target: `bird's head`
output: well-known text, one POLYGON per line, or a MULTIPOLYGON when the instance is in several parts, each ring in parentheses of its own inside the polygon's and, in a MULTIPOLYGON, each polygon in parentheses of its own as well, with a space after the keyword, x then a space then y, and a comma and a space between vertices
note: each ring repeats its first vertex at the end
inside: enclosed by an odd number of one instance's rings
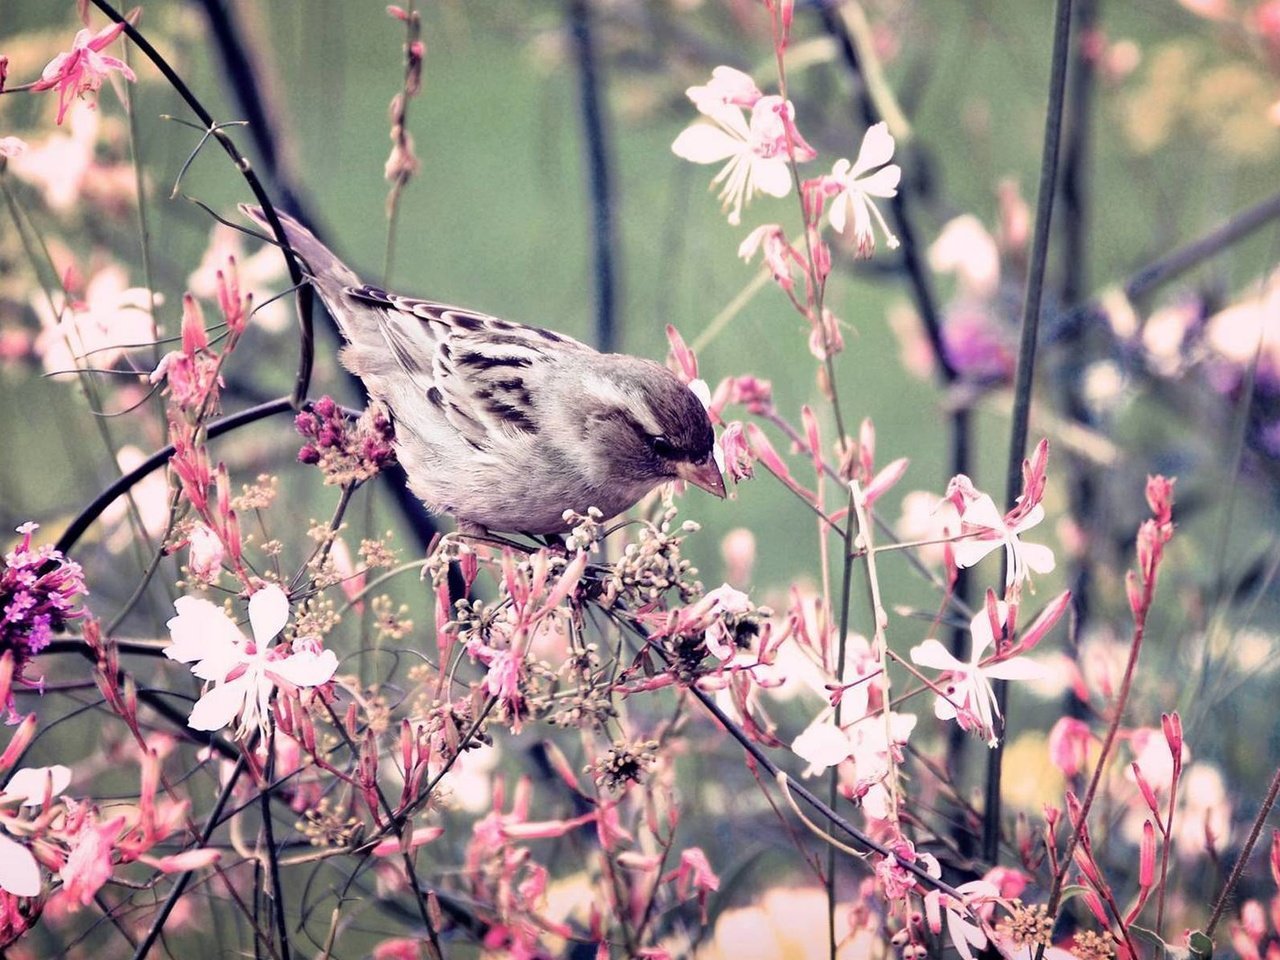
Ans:
POLYGON ((584 385, 585 440, 602 462, 608 462, 621 481, 648 489, 664 481, 682 479, 722 499, 726 494, 722 474, 716 461, 714 431, 702 398, 664 367, 651 361, 614 355, 607 373, 592 374, 584 385))

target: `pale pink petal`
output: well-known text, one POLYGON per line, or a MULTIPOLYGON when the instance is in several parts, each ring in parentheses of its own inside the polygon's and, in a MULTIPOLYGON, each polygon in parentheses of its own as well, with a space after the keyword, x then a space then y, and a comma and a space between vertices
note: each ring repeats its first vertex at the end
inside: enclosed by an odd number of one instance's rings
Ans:
POLYGON ((890 165, 858 181, 857 187, 864 193, 871 196, 890 198, 896 196, 898 186, 901 176, 901 168, 896 165, 890 165))
POLYGON ((962 518, 965 522, 1003 532, 1005 528, 1003 517, 989 494, 980 494, 968 503, 962 513, 962 518))
POLYGON ((771 196, 780 197, 788 195, 792 185, 792 177, 790 168, 786 160, 780 156, 766 159, 753 159, 752 164, 752 173, 756 189, 771 196))
POLYGON ((1028 657, 1016 657, 982 668, 982 673, 989 678, 1008 680, 1033 680, 1040 679, 1046 676, 1047 670, 1041 663, 1028 657))
POLYGON ((972 567, 992 552, 1004 546, 1004 540, 998 539, 972 539, 957 540, 953 545, 953 555, 957 567, 962 568, 972 567))
POLYGON ((166 623, 173 641, 165 650, 165 655, 171 659, 186 663, 205 659, 216 653, 224 654, 238 649, 244 642, 243 634, 218 606, 202 598, 183 596, 175 601, 176 616, 166 623))
POLYGON ((943 671, 962 671, 967 669, 968 665, 958 660, 945 646, 935 639, 930 638, 925 640, 922 644, 912 648, 910 652, 910 659, 917 665, 943 671))
POLYGON ((852 751, 849 737, 839 728, 829 721, 813 723, 793 741, 792 748, 795 753, 810 764, 805 776, 813 775, 841 762, 850 756, 852 751))
POLYGON ((264 646, 281 632, 287 623, 289 616, 289 601, 284 591, 277 584, 270 584, 254 594, 249 601, 249 617, 254 639, 260 646, 264 646))
POLYGON ((298 652, 282 660, 269 663, 267 669, 269 673, 297 687, 313 687, 328 682, 336 671, 339 662, 333 650, 325 650, 319 654, 308 652, 298 652))
POLYGON ((887 163, 893 156, 895 142, 885 122, 880 122, 869 128, 865 134, 857 158, 849 174, 855 178, 868 171, 887 163))
POLYGON ((56 797, 65 791, 71 780, 71 770, 62 764, 48 767, 22 768, 14 773, 0 794, 0 802, 12 802, 19 799, 23 806, 32 806, 41 804, 44 798, 46 785, 50 785, 50 796, 56 797))
POLYGON ((247 695, 252 691, 248 690, 250 673, 246 673, 234 680, 216 686, 198 700, 189 717, 188 726, 195 730, 210 731, 220 730, 233 722, 245 705, 247 695))
POLYGON ((692 162, 706 164, 721 162, 742 152, 745 148, 745 140, 733 137, 720 128, 707 123, 697 123, 684 130, 672 144, 672 151, 678 156, 692 162))
POLYGON ((34 897, 40 895, 41 885, 40 872, 36 860, 29 850, 3 833, 0 833, 0 889, 19 897, 34 897))
POLYGON ((1020 553, 1028 568, 1037 573, 1044 574, 1053 571, 1055 567, 1055 560, 1052 550, 1044 545, 1020 542, 1020 553))
MULTIPOLYGON (((842 192, 834 200, 829 211, 830 224, 835 231, 843 234, 846 225, 848 212, 851 201, 847 192, 842 192)), ((847 161, 838 161, 837 166, 841 163, 847 163, 847 161)))

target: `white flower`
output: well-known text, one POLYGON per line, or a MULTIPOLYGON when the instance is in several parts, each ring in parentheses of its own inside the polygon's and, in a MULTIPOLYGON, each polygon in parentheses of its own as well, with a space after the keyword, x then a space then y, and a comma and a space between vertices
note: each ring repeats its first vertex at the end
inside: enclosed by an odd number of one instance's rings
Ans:
MULTIPOLYGON (((713 186, 723 183, 719 196, 733 226, 740 224, 743 205, 760 191, 775 197, 787 196, 792 184, 787 149, 787 129, 790 124, 791 104, 774 95, 760 98, 752 107, 749 123, 742 108, 731 103, 718 103, 708 98, 694 99, 699 108, 712 122, 698 122, 685 129, 672 144, 672 151, 681 158, 700 164, 726 163, 712 182, 713 186)), ((797 161, 812 159, 814 152, 791 126, 791 134, 797 161)))
POLYGON ((964 568, 972 566, 1001 546, 1005 546, 1007 562, 1006 586, 1026 581, 1031 571, 1044 574, 1054 570, 1055 561, 1051 550, 1045 545, 1024 543, 1019 535, 1040 523, 1046 515, 1042 505, 1037 504, 1012 526, 1008 525, 989 495, 981 494, 967 504, 961 515, 966 533, 973 532, 979 535, 957 541, 954 545, 954 556, 957 567, 964 568))
POLYGON ((314 687, 330 680, 338 667, 336 655, 313 642, 293 640, 293 653, 282 657, 270 643, 284 628, 289 618, 289 601, 280 586, 270 585, 256 592, 249 600, 249 616, 253 639, 249 641, 219 607, 204 599, 183 596, 174 603, 178 614, 167 623, 173 643, 164 651, 170 659, 192 664, 192 674, 213 684, 197 702, 188 721, 193 729, 211 731, 223 728, 239 717, 236 736, 244 738, 256 728, 265 736, 268 732, 269 702, 275 686, 314 687))
MULTIPOLYGON (((935 716, 944 720, 956 720, 964 730, 972 730, 983 736, 992 748, 999 742, 994 727, 1000 715, 991 679, 1035 679, 1042 675, 1043 667, 1028 657, 1014 657, 985 666, 980 665, 994 642, 991 620, 984 608, 971 620, 972 652, 968 663, 956 659, 937 639, 928 639, 910 651, 910 658, 917 665, 951 673, 949 681, 940 687, 946 694, 935 699, 935 716)), ((1001 601, 997 606, 999 623, 1003 624, 1007 616, 1007 605, 1001 601)))
POLYGON ((840 189, 829 212, 831 226, 842 234, 851 220, 859 257, 868 258, 874 252, 875 238, 872 229, 872 215, 885 235, 889 249, 897 249, 899 242, 870 198, 891 198, 896 196, 901 174, 899 165, 888 163, 894 153, 894 140, 885 123, 881 122, 870 127, 865 133, 856 161, 851 165, 847 159, 839 159, 832 169, 831 180, 840 189))

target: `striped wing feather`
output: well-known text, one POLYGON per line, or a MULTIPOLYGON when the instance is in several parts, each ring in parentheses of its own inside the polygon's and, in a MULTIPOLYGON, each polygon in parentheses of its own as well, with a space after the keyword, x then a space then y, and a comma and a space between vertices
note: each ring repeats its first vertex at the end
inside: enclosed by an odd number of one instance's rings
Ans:
POLYGON ((523 325, 446 304, 388 293, 370 285, 348 288, 343 292, 353 299, 383 308, 380 331, 399 368, 420 388, 427 402, 436 408, 465 441, 478 450, 487 449, 493 436, 535 435, 538 431, 534 396, 527 384, 539 376, 538 368, 553 363, 566 352, 590 351, 589 347, 562 334, 523 325))

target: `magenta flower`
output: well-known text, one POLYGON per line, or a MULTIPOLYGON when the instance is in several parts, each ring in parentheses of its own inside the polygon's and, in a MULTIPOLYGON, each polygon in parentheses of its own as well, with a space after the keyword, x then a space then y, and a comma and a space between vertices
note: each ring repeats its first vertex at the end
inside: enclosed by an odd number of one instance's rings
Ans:
MULTIPOLYGON (((49 643, 55 633, 63 628, 67 622, 84 616, 83 608, 77 604, 77 595, 87 592, 80 566, 49 545, 32 548, 32 534, 39 526, 34 523, 26 523, 16 529, 24 537, 17 547, 5 555, 0 563, 0 655, 10 651, 14 659, 14 678, 22 681, 24 665, 49 643)), ((11 692, 2 705, 12 714, 13 702, 11 692)))
POLYGON ((30 89, 37 91, 57 88, 59 92, 59 108, 56 122, 60 125, 71 102, 87 93, 97 93, 109 71, 116 70, 129 81, 136 81, 136 76, 124 62, 115 57, 100 53, 124 31, 124 23, 117 23, 108 26, 95 34, 84 28, 76 34, 71 51, 58 54, 45 68, 40 79, 30 89))

